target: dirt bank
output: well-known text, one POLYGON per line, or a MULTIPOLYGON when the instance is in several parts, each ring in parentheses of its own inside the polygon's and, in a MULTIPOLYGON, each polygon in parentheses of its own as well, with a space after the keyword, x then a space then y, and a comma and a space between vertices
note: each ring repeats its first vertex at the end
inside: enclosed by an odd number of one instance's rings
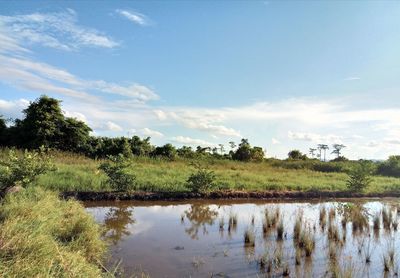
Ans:
POLYGON ((203 193, 179 192, 65 192, 61 193, 61 197, 66 199, 73 198, 83 201, 105 201, 128 200, 148 201, 163 200, 175 201, 176 200, 199 199, 280 199, 320 199, 343 198, 371 198, 394 197, 400 197, 400 192, 370 193, 357 193, 345 191, 338 192, 322 191, 308 191, 304 192, 292 191, 255 191, 251 192, 245 191, 215 191, 217 192, 203 193))

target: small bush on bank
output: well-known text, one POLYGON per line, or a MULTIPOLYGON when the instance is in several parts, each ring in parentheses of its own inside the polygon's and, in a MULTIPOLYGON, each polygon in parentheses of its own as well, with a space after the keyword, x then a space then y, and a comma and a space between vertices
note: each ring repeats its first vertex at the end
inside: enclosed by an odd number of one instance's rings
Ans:
POLYGON ((7 195, 0 205, 0 277, 100 277, 104 275, 99 265, 107 248, 101 238, 101 230, 92 217, 86 213, 83 207, 77 201, 67 201, 59 200, 57 194, 37 187, 33 187, 21 192, 7 195))
POLYGON ((122 156, 117 156, 115 157, 110 157, 108 161, 102 163, 99 167, 100 170, 104 171, 107 176, 107 182, 113 190, 122 191, 127 191, 136 189, 136 176, 132 174, 127 171, 130 165, 128 160, 122 156))
POLYGON ((352 169, 348 175, 349 175, 347 182, 348 190, 358 192, 362 191, 369 186, 372 180, 371 177, 371 168, 368 162, 363 161, 365 162, 361 162, 352 169))
POLYGON ((195 165, 195 166, 197 170, 196 172, 191 174, 188 179, 187 182, 187 188, 188 188, 193 192, 205 192, 215 188, 216 187, 215 182, 216 176, 214 172, 198 165, 195 165))
POLYGON ((51 161, 50 158, 42 148, 37 151, 31 151, 25 150, 22 155, 18 155, 14 150, 9 150, 5 158, 0 160, 0 192, 4 191, 8 188, 14 186, 20 186, 25 187, 29 184, 33 182, 38 176, 47 172, 51 170, 54 170, 54 166, 51 161))

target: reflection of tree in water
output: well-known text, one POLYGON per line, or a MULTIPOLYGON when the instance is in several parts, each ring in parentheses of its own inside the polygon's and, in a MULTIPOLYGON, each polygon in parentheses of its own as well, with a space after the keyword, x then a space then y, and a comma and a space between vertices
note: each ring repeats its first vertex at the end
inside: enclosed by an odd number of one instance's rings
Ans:
POLYGON ((209 226, 213 225, 215 220, 218 216, 218 211, 212 209, 207 205, 197 204, 193 204, 189 209, 185 211, 186 218, 190 221, 191 225, 190 227, 185 229, 186 233, 193 239, 198 239, 198 232, 201 227, 204 235, 208 233, 206 225, 210 225, 209 226))
POLYGON ((123 236, 128 236, 131 234, 128 228, 128 224, 132 224, 136 221, 133 217, 133 210, 127 205, 121 205, 118 207, 113 207, 109 209, 105 216, 104 224, 105 228, 105 237, 111 241, 114 245, 120 241, 123 236))

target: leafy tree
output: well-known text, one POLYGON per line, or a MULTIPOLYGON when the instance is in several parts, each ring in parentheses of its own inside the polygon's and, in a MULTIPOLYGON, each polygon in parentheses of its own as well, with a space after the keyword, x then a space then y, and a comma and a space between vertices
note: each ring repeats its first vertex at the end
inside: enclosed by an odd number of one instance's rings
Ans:
POLYGON ((256 146, 251 149, 251 159, 252 161, 261 162, 264 158, 265 154, 262 148, 260 147, 256 147, 256 146))
POLYGON ((193 158, 195 157, 195 153, 192 149, 192 147, 188 146, 183 146, 177 150, 177 154, 181 157, 188 158, 193 158))
POLYGON ((173 145, 169 143, 159 147, 156 147, 152 154, 152 156, 158 156, 165 157, 171 160, 175 159, 176 155, 176 149, 173 145))
POLYGON ((307 156, 300 151, 298 150, 291 150, 288 154, 288 158, 294 160, 306 160, 307 158, 307 156))
POLYGON ((52 170, 54 170, 54 166, 51 161, 50 157, 46 154, 43 148, 38 151, 31 151, 25 150, 23 154, 19 155, 13 150, 9 150, 7 157, 4 159, 0 160, 0 192, 4 192, 8 188, 14 186, 19 186, 26 187, 31 183, 40 175, 52 170))
POLYGON ((25 114, 25 118, 21 122, 21 126, 24 139, 24 147, 37 148, 41 146, 50 147, 60 147, 61 144, 60 139, 62 135, 61 129, 64 123, 64 116, 60 107, 60 101, 43 95, 38 99, 30 104, 23 112, 25 114))
POLYGON ((391 156, 384 162, 378 165, 377 172, 378 174, 387 176, 400 177, 400 155, 394 155, 396 156, 391 156))
POLYGON ((59 148, 64 150, 73 151, 81 151, 86 150, 90 135, 88 134, 93 130, 83 122, 73 118, 67 118, 61 123, 60 133, 61 135, 59 148))
POLYGON ((211 171, 206 168, 202 167, 199 165, 194 165, 197 169, 196 173, 192 173, 189 177, 187 181, 187 187, 193 192, 205 192, 210 190, 215 187, 215 179, 216 177, 213 171, 211 171))
POLYGON ((349 190, 358 192, 364 190, 371 182, 372 181, 370 176, 371 176, 372 171, 371 166, 367 161, 362 161, 358 164, 350 171, 349 176, 347 181, 347 185, 349 190))
POLYGON ((132 153, 137 156, 149 156, 154 149, 154 146, 151 145, 150 140, 152 138, 148 137, 144 139, 139 139, 141 138, 137 136, 133 136, 130 142, 131 142, 131 145, 132 153))
POLYGON ((6 136, 7 128, 5 119, 0 114, 0 146, 1 146, 5 145, 6 141, 6 136))
POLYGON ((345 145, 341 144, 333 144, 332 147, 333 147, 333 151, 330 153, 334 154, 338 155, 337 156, 338 159, 341 155, 341 150, 346 147, 345 145))
POLYGON ((110 156, 108 161, 104 162, 99 166, 99 170, 104 171, 108 178, 107 182, 111 187, 113 189, 119 191, 125 191, 132 190, 136 189, 136 176, 128 172, 128 168, 130 167, 129 161, 121 155, 117 156, 110 156))
POLYGON ((243 138, 236 151, 233 155, 233 159, 243 161, 250 161, 252 152, 251 149, 251 147, 248 141, 248 139, 245 139, 243 138))
POLYGON ((122 155, 126 158, 131 158, 133 155, 131 147, 131 145, 128 140, 129 139, 123 138, 122 137, 121 151, 122 155))
POLYGON ((315 155, 315 151, 318 149, 313 148, 309 148, 309 154, 310 154, 313 159, 315 155))

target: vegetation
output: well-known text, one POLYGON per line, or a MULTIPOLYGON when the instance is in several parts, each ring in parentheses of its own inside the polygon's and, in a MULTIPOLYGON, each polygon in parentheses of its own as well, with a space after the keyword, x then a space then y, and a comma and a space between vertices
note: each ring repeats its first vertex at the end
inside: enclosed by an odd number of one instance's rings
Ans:
POLYGON ((362 191, 366 188, 368 187, 371 182, 372 181, 370 176, 371 174, 371 169, 369 164, 365 162, 364 162, 354 167, 354 168, 349 174, 349 178, 347 182, 347 183, 349 190, 354 191, 362 191))
POLYGON ((105 275, 101 267, 101 263, 105 250, 105 244, 100 238, 101 233, 100 228, 95 222, 93 218, 87 214, 82 206, 77 201, 63 201, 58 199, 57 194, 38 188, 29 188, 18 193, 7 195, 0 205, 0 277, 100 277, 105 275))
POLYGON ((196 192, 204 192, 209 191, 215 187, 215 184, 214 184, 216 176, 215 176, 214 172, 200 166, 201 165, 196 165, 197 171, 197 172, 191 174, 188 179, 187 182, 187 186, 191 191, 196 192))
POLYGON ((113 189, 119 191, 127 191, 135 189, 136 179, 135 175, 131 174, 127 170, 130 166, 129 162, 121 155, 116 157, 112 157, 107 161, 103 162, 99 167, 100 170, 104 171, 107 176, 106 183, 113 189))
POLYGON ((25 151, 21 153, 18 153, 13 150, 9 150, 5 155, 4 159, 0 160, 0 193, 5 191, 8 188, 14 186, 20 186, 25 187, 36 179, 40 175, 45 173, 53 169, 49 156, 47 156, 44 150, 40 149, 39 151, 25 151))

